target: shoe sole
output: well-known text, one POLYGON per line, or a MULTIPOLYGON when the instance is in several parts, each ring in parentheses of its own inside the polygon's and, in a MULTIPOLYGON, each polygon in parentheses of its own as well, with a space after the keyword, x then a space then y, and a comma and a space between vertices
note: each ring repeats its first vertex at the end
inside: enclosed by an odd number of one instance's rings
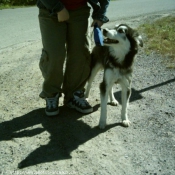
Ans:
POLYGON ((71 106, 73 105, 69 106, 71 105, 67 105, 69 108, 77 110, 77 111, 85 114, 93 112, 93 108, 87 109, 82 109, 75 107, 77 106, 71 106))
POLYGON ((49 116, 54 116, 59 114, 59 110, 52 112, 48 112, 45 110, 46 115, 49 116))

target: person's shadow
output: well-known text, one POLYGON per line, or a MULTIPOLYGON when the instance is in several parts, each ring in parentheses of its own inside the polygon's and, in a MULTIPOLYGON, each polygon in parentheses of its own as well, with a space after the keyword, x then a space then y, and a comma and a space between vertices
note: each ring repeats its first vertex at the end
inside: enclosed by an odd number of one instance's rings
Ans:
MULTIPOLYGON (((34 165, 42 163, 56 161, 66 159, 71 159, 70 153, 74 150, 80 145, 84 143, 102 133, 105 132, 111 128, 117 126, 122 126, 121 122, 106 126, 105 130, 101 130, 97 127, 92 128, 82 121, 78 120, 82 115, 82 114, 63 106, 60 109, 60 114, 56 117, 51 117, 53 118, 46 117, 45 113, 43 108, 35 110, 29 113, 19 117, 15 118, 10 121, 7 121, 0 124, 0 131, 1 135, 0 137, 0 141, 5 140, 10 140, 14 138, 31 137, 35 136, 45 131, 47 131, 50 135, 50 141, 45 145, 41 145, 36 149, 28 155, 25 156, 27 157, 18 164, 18 168, 23 168, 34 165), (42 123, 43 128, 37 128, 30 130, 26 128, 34 126, 42 123)), ((94 106, 94 110, 98 109, 99 105, 94 106)), ((45 139, 47 138, 42 138, 45 139)))

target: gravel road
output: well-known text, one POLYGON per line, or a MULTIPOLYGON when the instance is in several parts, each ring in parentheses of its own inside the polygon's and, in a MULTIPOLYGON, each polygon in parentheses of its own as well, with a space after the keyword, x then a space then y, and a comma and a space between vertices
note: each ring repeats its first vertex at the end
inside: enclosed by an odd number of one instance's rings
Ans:
MULTIPOLYGON (((89 99, 94 108, 94 112, 88 115, 84 115, 63 106, 62 97, 60 100, 60 112, 59 116, 52 118, 45 117, 44 108, 45 102, 38 95, 40 91, 42 83, 42 77, 38 66, 41 50, 41 41, 31 41, 0 50, 1 59, 0 70, 0 134, 0 174, 68 174, 91 175, 175 175, 175 69, 167 69, 163 60, 169 59, 154 52, 147 56, 142 48, 135 61, 135 66, 132 87, 132 94, 128 111, 129 117, 132 124, 129 128, 122 127, 120 117, 121 105, 116 107, 108 105, 108 113, 107 126, 105 130, 101 130, 97 128, 100 114, 100 106, 99 83, 101 82, 103 72, 100 72, 95 79, 89 99)), ((115 23, 125 22, 132 27, 136 27, 140 24, 148 20, 153 20, 168 14, 163 13, 116 21, 115 23)), ((115 88, 115 97, 121 103, 120 93, 120 89, 117 85, 115 88)), ((112 27, 115 22, 106 25, 112 27)), ((171 12, 174 16, 175 13, 171 12)))

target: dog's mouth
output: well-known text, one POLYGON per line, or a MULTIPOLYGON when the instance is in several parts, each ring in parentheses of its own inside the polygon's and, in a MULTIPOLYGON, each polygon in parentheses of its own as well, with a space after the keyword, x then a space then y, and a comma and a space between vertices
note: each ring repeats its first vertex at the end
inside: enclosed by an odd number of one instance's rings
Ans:
POLYGON ((106 38, 105 38, 103 42, 107 44, 111 44, 115 43, 116 44, 120 42, 117 40, 106 38))

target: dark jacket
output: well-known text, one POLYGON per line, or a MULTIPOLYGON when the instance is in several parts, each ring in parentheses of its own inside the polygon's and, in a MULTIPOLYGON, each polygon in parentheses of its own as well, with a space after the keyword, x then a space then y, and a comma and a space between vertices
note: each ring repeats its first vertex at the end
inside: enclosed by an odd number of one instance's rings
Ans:
MULTIPOLYGON (((109 1, 111 0, 88 0, 88 2, 92 7, 93 9, 92 18, 95 19, 102 21, 104 23, 108 22, 110 20, 105 16, 107 8, 109 4, 109 1)), ((38 8, 42 9, 46 9, 50 11, 51 15, 55 15, 57 12, 61 11, 64 7, 64 5, 58 0, 37 0, 37 4, 38 8)))

